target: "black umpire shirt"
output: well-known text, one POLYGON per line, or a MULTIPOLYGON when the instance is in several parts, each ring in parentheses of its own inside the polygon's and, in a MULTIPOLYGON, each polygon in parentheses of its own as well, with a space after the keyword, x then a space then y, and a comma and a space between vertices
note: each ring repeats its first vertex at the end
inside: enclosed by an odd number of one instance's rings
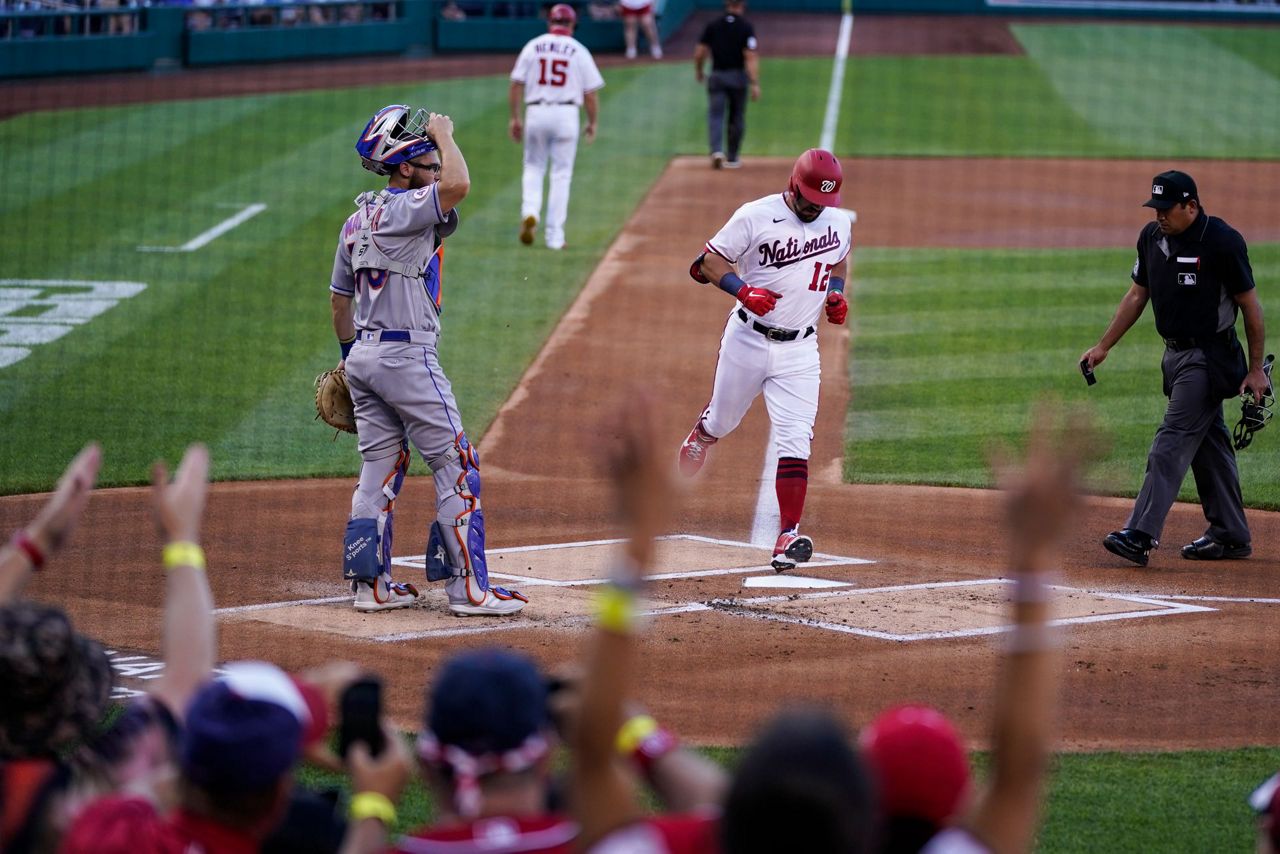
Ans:
POLYGON ((712 55, 712 71, 741 70, 746 66, 743 53, 745 49, 755 50, 757 45, 753 25, 741 16, 729 13, 707 24, 699 43, 707 45, 712 55))
POLYGON ((1218 217, 1209 216, 1201 209, 1197 219, 1180 235, 1164 236, 1155 221, 1144 227, 1137 241, 1137 256, 1131 277, 1136 284, 1149 290, 1158 334, 1166 339, 1206 338, 1233 327, 1238 309, 1232 296, 1253 289, 1255 285, 1244 239, 1236 230, 1218 217))

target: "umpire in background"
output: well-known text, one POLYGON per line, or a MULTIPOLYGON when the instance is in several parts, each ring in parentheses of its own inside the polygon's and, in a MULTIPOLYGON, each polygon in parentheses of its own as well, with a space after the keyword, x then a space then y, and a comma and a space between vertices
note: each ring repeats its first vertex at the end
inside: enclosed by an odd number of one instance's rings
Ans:
POLYGON ((1181 548, 1183 558, 1202 560, 1247 558, 1252 552, 1234 452, 1222 413, 1222 401, 1247 392, 1258 402, 1270 386, 1263 369, 1265 338, 1263 317, 1243 236, 1221 219, 1204 213, 1194 180, 1184 172, 1170 170, 1154 177, 1149 200, 1143 204, 1155 210, 1155 219, 1140 231, 1131 285, 1099 342, 1082 355, 1081 366, 1090 370, 1104 361, 1112 348, 1140 316, 1149 300, 1153 306, 1156 328, 1166 344, 1162 360, 1163 389, 1170 402, 1149 452, 1145 479, 1126 527, 1108 535, 1102 543, 1108 551, 1144 567, 1151 550, 1157 546, 1167 515, 1190 466, 1209 527, 1204 536, 1181 548), (1242 313, 1249 347, 1248 363, 1234 328, 1237 312, 1242 313))
POLYGON ((727 0, 724 15, 708 24, 704 30, 694 53, 695 78, 700 83, 706 82, 709 100, 707 119, 712 168, 740 168, 739 153, 745 130, 745 114, 748 89, 752 100, 759 100, 760 94, 757 42, 753 25, 743 17, 745 0, 727 0), (725 141, 724 120, 726 106, 728 110, 727 148, 721 145, 725 141), (712 61, 710 76, 704 75, 704 65, 709 55, 712 61))

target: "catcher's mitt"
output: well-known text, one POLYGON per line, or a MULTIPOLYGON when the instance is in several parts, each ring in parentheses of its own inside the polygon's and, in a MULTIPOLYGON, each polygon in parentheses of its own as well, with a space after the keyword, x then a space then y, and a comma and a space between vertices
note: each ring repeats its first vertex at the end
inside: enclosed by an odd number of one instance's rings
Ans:
POLYGON ((345 367, 324 372, 315 379, 315 402, 317 413, 316 418, 339 430, 354 434, 357 432, 353 403, 347 381, 345 367))

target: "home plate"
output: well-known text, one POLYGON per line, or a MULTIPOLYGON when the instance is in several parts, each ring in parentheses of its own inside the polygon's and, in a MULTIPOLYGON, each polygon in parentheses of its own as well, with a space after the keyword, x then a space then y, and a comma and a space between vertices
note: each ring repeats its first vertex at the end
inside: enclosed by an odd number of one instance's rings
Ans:
POLYGON ((754 576, 743 578, 742 587, 765 588, 806 589, 841 587, 851 586, 848 582, 793 575, 778 574, 771 576, 754 576))

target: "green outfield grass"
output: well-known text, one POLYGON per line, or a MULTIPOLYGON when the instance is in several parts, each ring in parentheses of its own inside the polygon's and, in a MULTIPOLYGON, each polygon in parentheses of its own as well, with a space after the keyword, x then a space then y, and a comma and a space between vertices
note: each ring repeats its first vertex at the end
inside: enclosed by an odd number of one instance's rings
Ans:
MULTIPOLYGON (((1090 408, 1110 441, 1109 452, 1096 468, 1094 490, 1119 495, 1136 493, 1145 470, 1146 453, 1167 404, 1161 389, 1160 358, 1163 347, 1148 310, 1097 370, 1098 384, 1088 388, 1077 370, 1079 355, 1100 337, 1128 286, 1133 250, 1008 251, 867 249, 858 251, 850 365, 853 393, 846 424, 845 477, 853 481, 990 486, 985 457, 992 442, 1016 442, 1026 431, 1033 401, 1047 394, 1090 408)), ((1243 491, 1251 505, 1280 508, 1280 444, 1264 431, 1239 458, 1243 491)), ((1274 319, 1280 311, 1280 295, 1265 285, 1280 280, 1280 245, 1270 244, 1250 248, 1265 313, 1274 319)), ((1239 419, 1239 404, 1228 400, 1226 411, 1230 427, 1239 419)), ((1189 478, 1182 497, 1195 498, 1189 478)))
MULTIPOLYGON (((1043 852, 1191 852, 1252 850, 1254 820, 1245 798, 1280 766, 1280 748, 1251 748, 1238 750, 1141 753, 1058 754, 1054 763, 1045 814, 1035 850, 1043 852)), ((434 820, 435 808, 431 795, 415 779, 402 802, 395 831, 404 832, 434 820)), ((347 789, 341 776, 305 769, 302 782, 313 788, 347 789)), ((728 768, 738 761, 740 749, 711 748, 701 752, 728 768)), ((989 764, 989 753, 975 753, 972 758, 976 774, 981 778, 989 764)))
MULTIPOLYGON (((327 285, 336 233, 357 192, 378 182, 359 168, 350 146, 365 117, 383 102, 412 101, 452 114, 475 181, 446 258, 443 362, 455 385, 468 433, 480 436, 626 219, 674 154, 703 152, 705 98, 685 62, 608 69, 599 142, 580 149, 565 253, 520 248, 513 239, 519 201, 520 148, 506 139, 506 77, 38 113, 0 121, 0 250, 5 278, 139 282, 145 289, 0 372, 0 494, 47 489, 72 453, 90 438, 105 443, 104 485, 144 483, 153 456, 175 459, 190 440, 210 443, 218 479, 351 475, 358 462, 350 436, 333 443, 312 419, 310 380, 338 359, 328 317, 327 285), (178 246, 255 201, 269 209, 194 253, 141 253, 138 245, 178 246)), ((843 155, 1280 156, 1280 98, 1275 97, 1280 38, 1274 28, 1017 24, 1025 56, 853 57, 848 64, 836 148, 843 155), (1160 81, 1148 56, 1167 43, 1191 50, 1208 78, 1231 74, 1232 85, 1207 97, 1199 79, 1147 99, 1132 94, 1131 79, 1147 91, 1160 81)), ((849 478, 981 484, 981 436, 1016 434, 1030 393, 1047 387, 1082 395, 1077 376, 1060 372, 1097 334, 1123 288, 1128 246, 1114 252, 1072 255, 1087 283, 1053 295, 1039 273, 1062 261, 1052 253, 1012 253, 1015 265, 989 254, 858 252, 849 478), (912 304, 881 299, 885 286, 915 299, 935 330, 904 317, 912 304), (1035 300, 1055 300, 1050 314, 1035 300)), ((765 59, 763 99, 749 106, 746 155, 790 156, 818 141, 831 69, 828 59, 765 59)), ((1131 492, 1160 406, 1151 337, 1138 328, 1116 353, 1092 395, 1116 438, 1111 492, 1131 492)), ((1263 301, 1273 306, 1274 252, 1254 246, 1263 301)), ((1274 505, 1277 497, 1251 481, 1262 467, 1252 457, 1245 470, 1248 499, 1274 505)), ((1264 459, 1270 444, 1265 433, 1249 454, 1264 459)))

